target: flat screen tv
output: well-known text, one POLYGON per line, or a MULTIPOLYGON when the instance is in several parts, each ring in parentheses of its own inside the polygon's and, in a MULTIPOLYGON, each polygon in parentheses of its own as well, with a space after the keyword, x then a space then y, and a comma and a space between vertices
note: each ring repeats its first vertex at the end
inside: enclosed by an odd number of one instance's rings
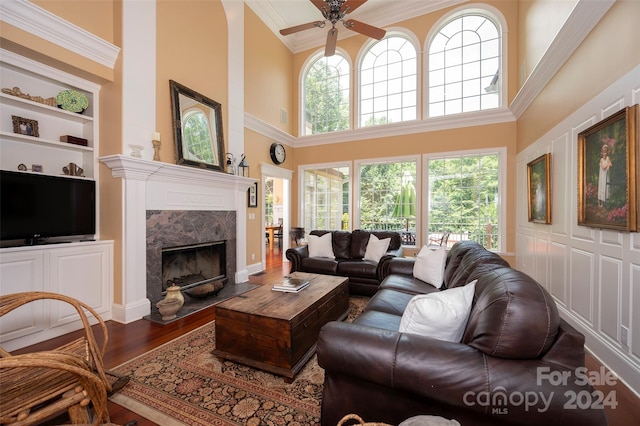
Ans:
POLYGON ((0 240, 3 245, 24 244, 28 245, 46 243, 51 237, 53 242, 61 242, 55 237, 64 237, 72 239, 93 238, 96 226, 95 222, 96 212, 95 181, 59 176, 52 176, 35 173, 4 171, 0 172, 0 240))

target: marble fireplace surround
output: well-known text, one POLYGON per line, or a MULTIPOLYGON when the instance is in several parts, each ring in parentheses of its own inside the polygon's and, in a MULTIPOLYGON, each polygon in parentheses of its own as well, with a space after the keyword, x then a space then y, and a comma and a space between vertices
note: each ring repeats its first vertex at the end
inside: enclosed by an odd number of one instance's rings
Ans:
MULTIPOLYGON (((257 180, 214 171, 141 159, 118 154, 99 158, 111 170, 113 177, 122 179, 123 206, 122 245, 121 259, 122 273, 121 277, 114 277, 114 304, 112 308, 112 319, 125 324, 143 318, 151 313, 151 302, 147 295, 147 211, 212 211, 235 215, 235 237, 233 243, 246 241, 247 235, 246 219, 247 215, 247 190, 257 180)), ((226 275, 236 283, 248 281, 247 262, 245 244, 236 243, 233 247, 227 247, 227 256, 230 250, 235 250, 235 269, 233 276, 228 270, 226 275)))

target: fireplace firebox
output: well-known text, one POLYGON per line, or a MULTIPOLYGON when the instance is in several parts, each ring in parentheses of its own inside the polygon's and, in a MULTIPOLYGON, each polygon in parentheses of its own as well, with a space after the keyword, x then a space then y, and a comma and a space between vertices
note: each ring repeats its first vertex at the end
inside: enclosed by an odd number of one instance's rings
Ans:
POLYGON ((218 280, 226 279, 226 244, 224 240, 216 242, 195 244, 186 246, 168 247, 162 249, 162 294, 165 295, 168 287, 176 285, 185 290, 218 280))

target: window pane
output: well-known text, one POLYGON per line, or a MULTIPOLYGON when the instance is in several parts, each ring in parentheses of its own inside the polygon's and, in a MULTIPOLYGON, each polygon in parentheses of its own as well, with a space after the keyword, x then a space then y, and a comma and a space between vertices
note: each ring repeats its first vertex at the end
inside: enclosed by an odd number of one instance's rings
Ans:
POLYGON ((403 232, 403 241, 405 245, 415 245, 415 228, 417 197, 415 190, 416 174, 416 161, 390 162, 362 164, 360 168, 360 186, 359 190, 360 212, 360 219, 359 228, 369 230, 393 230, 403 232), (413 238, 407 238, 410 234, 413 238))
POLYGON ((499 73, 497 81, 491 82, 500 68, 500 51, 501 41, 498 27, 487 17, 477 14, 469 14, 456 17, 451 21, 445 24, 431 42, 429 48, 429 117, 499 107, 501 86, 499 73), (441 91, 439 87, 446 82, 445 90, 441 91), (485 101, 484 96, 491 98, 485 101), (431 104, 438 104, 432 108, 431 104))
POLYGON ((303 208, 303 221, 305 229, 309 230, 318 229, 349 229, 349 213, 348 204, 349 182, 349 167, 337 167, 336 168, 308 169, 304 170, 304 189, 303 198, 305 202, 303 208))
POLYGON ((312 64, 305 77, 304 88, 304 100, 305 134, 314 134, 346 129, 349 127, 349 65, 345 58, 338 54, 328 58, 322 57, 312 64))
POLYGON ((499 250, 499 220, 499 181, 500 177, 499 156, 496 152, 477 155, 463 155, 456 157, 430 158, 427 165, 429 174, 427 194, 428 198, 428 232, 437 236, 447 232, 451 233, 449 245, 461 240, 474 240, 487 248, 499 250))
MULTIPOLYGON (((361 78, 360 103, 360 126, 376 125, 403 120, 402 108, 405 97, 401 94, 407 91, 415 92, 417 85, 417 56, 416 49, 410 41, 402 36, 392 35, 372 45, 362 60, 363 77, 366 65, 372 67, 373 95, 369 92, 369 87, 365 87, 365 82, 369 83, 369 79, 361 78), (374 96, 373 109, 373 115, 368 107, 364 107, 365 101, 374 96), (397 109, 397 112, 391 113, 391 109, 397 109)), ((410 106, 414 106, 416 101, 413 101, 410 106)))

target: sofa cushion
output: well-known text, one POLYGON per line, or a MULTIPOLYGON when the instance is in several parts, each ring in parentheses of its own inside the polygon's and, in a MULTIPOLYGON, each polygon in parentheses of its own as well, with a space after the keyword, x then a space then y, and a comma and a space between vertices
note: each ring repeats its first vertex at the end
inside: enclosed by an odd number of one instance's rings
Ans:
POLYGON ((370 232, 361 230, 354 230, 351 234, 351 238, 350 259, 361 259, 365 256, 366 249, 370 234, 370 232))
POLYGON ((415 296, 414 295, 393 290, 383 289, 378 291, 371 298, 365 307, 365 311, 377 311, 384 312, 401 317, 411 299, 415 296))
POLYGON ((314 257, 315 258, 310 257, 306 258, 301 258, 301 269, 306 272, 323 274, 332 275, 337 275, 338 262, 334 259, 314 257))
POLYGON ((368 278, 375 279, 377 276, 377 263, 371 261, 359 260, 339 260, 337 267, 337 274, 342 276, 368 278))
POLYGON ((425 245, 420 251, 416 257, 413 270, 413 276, 437 288, 441 287, 443 283, 443 277, 447 253, 445 247, 440 247, 436 250, 432 250, 425 245))
POLYGON ((462 342, 494 357, 509 359, 535 359, 544 354, 553 344, 557 336, 560 320, 557 307, 548 292, 532 278, 522 272, 506 267, 489 270, 481 274, 476 285, 476 296, 462 342))
POLYGON ((361 325, 383 329, 397 332, 399 328, 401 320, 401 316, 392 314, 386 312, 370 310, 359 315, 353 322, 361 325))
POLYGON ((428 294, 414 296, 407 306, 402 318, 399 330, 400 332, 416 334, 452 342, 459 342, 463 336, 473 301, 476 280, 464 286, 428 294))
POLYGON ((377 264, 387 251, 390 243, 391 238, 378 239, 375 234, 371 234, 368 241, 364 257, 362 258, 365 260, 372 261, 377 264))
POLYGON ((432 293, 440 290, 410 275, 393 274, 386 277, 380 285, 378 289, 388 289, 402 292, 414 295, 432 293))
POLYGON ((321 236, 313 235, 308 235, 308 243, 309 257, 314 258, 318 257, 323 258, 327 258, 331 259, 336 258, 333 251, 332 240, 332 233, 327 233, 321 236))
POLYGON ((334 254, 337 259, 350 259, 351 241, 351 232, 345 231, 332 231, 332 240, 334 254))

